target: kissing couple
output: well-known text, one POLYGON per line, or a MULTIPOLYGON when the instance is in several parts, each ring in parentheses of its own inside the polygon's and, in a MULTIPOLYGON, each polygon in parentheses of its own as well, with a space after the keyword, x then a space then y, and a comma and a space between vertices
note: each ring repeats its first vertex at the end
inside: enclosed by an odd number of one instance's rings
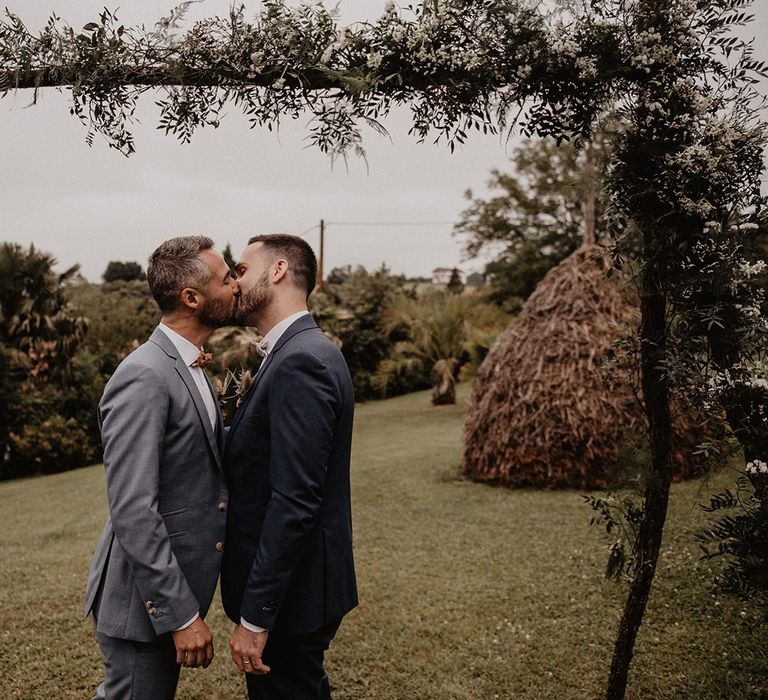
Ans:
POLYGON ((221 597, 226 615, 236 624, 229 642, 233 663, 244 675, 250 700, 327 700, 331 691, 322 660, 346 613, 358 604, 353 558, 350 494, 350 457, 354 404, 351 376, 340 350, 318 329, 306 305, 316 282, 317 264, 312 248, 302 239, 291 235, 262 235, 250 239, 233 273, 207 236, 185 236, 166 241, 150 255, 146 278, 163 317, 149 339, 122 361, 105 387, 99 406, 109 515, 91 563, 84 613, 92 615, 105 674, 94 698, 110 700, 166 700, 174 697, 181 668, 207 667, 214 658, 214 640, 205 619, 221 574, 221 597), (225 429, 216 395, 203 369, 207 358, 202 346, 217 327, 236 324, 256 327, 263 336, 265 355, 231 422, 225 429))

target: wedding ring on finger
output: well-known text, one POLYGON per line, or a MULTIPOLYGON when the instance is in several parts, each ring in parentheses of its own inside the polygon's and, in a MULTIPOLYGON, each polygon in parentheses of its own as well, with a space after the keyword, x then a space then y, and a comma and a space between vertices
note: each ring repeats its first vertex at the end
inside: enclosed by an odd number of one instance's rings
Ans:
POLYGON ((250 660, 244 659, 243 662, 244 665, 252 665, 252 662, 250 660))

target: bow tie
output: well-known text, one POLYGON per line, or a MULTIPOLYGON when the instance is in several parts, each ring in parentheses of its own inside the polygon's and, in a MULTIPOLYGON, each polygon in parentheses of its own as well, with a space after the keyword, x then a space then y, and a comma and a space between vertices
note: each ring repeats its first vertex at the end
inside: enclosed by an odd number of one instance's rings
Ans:
POLYGON ((259 356, 263 357, 267 356, 268 349, 268 344, 265 338, 261 338, 260 340, 253 340, 252 344, 256 351, 259 356))
POLYGON ((197 357, 190 365, 192 367, 197 367, 204 368, 209 365, 212 361, 213 357, 210 352, 205 352, 205 350, 201 348, 197 357))

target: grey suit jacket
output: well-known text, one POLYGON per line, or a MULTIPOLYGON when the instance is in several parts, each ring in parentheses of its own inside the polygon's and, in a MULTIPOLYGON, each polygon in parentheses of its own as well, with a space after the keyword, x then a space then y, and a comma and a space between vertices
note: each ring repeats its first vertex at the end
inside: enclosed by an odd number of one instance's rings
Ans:
POLYGON ((113 637, 138 641, 149 641, 186 623, 198 611, 204 617, 213 597, 223 554, 228 496, 220 460, 224 431, 220 415, 215 434, 194 379, 169 338, 157 328, 148 341, 124 359, 106 385, 99 407, 106 476, 109 516, 92 560, 86 592, 85 614, 94 613, 97 631, 113 637))

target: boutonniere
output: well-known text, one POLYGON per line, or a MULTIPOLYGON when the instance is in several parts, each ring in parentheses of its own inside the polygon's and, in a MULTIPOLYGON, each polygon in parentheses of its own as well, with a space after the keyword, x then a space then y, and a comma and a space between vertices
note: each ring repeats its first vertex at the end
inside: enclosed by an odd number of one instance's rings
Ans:
POLYGON ((225 426, 230 424, 235 412, 240 405, 252 381, 253 375, 250 369, 242 370, 237 372, 227 369, 224 375, 216 378, 214 382, 214 385, 225 426))

